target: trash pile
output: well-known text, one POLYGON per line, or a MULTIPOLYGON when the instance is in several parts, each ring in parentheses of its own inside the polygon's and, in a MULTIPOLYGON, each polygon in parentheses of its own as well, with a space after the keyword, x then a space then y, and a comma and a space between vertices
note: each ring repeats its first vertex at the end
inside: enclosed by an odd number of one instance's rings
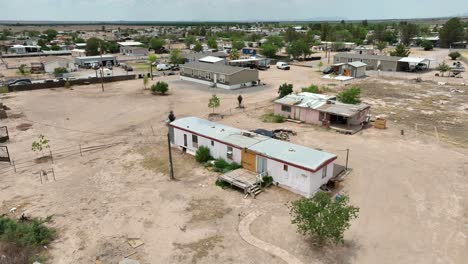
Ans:
POLYGON ((272 132, 274 136, 272 137, 274 138, 285 141, 289 141, 290 137, 290 135, 296 135, 297 133, 291 130, 283 129, 275 129, 277 130, 273 130, 272 132))

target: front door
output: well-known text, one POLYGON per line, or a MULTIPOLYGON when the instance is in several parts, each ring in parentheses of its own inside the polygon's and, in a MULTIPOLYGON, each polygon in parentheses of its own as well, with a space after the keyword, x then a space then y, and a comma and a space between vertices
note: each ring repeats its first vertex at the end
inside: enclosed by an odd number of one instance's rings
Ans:
POLYGON ((300 120, 300 109, 299 107, 295 107, 294 110, 294 119, 296 120, 300 120))
POLYGON ((188 135, 184 134, 184 146, 187 147, 187 136, 188 135))
POLYGON ((242 152, 242 158, 241 156, 242 163, 242 167, 247 170, 254 172, 256 172, 256 154, 247 150, 248 149, 244 149, 242 152))
POLYGON ((267 160, 266 158, 261 156, 257 156, 257 173, 259 174, 267 171, 267 160))

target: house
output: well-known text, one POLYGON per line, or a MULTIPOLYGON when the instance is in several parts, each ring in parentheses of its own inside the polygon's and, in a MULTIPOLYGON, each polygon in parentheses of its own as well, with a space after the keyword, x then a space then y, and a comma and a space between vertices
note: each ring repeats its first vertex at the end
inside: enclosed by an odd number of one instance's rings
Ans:
POLYGON ((95 64, 100 65, 102 61, 102 65, 108 65, 106 64, 116 65, 117 61, 116 56, 112 55, 104 54, 106 55, 98 56, 92 56, 76 57, 75 60, 75 64, 77 64, 79 68, 80 67, 90 67, 95 64))
POLYGON ((41 47, 40 46, 32 45, 14 45, 10 47, 9 46, 8 52, 10 53, 19 54, 36 53, 41 51, 41 47))
POLYGON ((120 52, 122 55, 133 56, 147 56, 149 52, 147 47, 143 47, 144 44, 140 42, 130 41, 126 41, 124 42, 120 42, 116 43, 118 44, 120 48, 120 52))
POLYGON ((353 61, 355 62, 343 63, 336 63, 332 65, 331 66, 333 70, 334 73, 338 75, 350 77, 354 78, 358 78, 365 77, 366 75, 366 70, 367 64, 364 63, 359 61, 353 61))
POLYGON ((375 53, 374 49, 372 48, 361 45, 353 49, 353 52, 357 54, 361 54, 374 55, 375 53))
POLYGON ((222 59, 226 59, 228 56, 229 55, 225 52, 203 52, 199 53, 190 53, 182 55, 185 57, 187 63, 188 62, 198 62, 199 60, 208 56, 221 58, 222 59))
POLYGON ((362 129, 370 110, 370 106, 366 104, 356 104, 358 105, 340 103, 336 101, 336 97, 326 95, 303 92, 301 93, 288 95, 275 101, 275 113, 290 119, 297 120, 307 123, 326 126, 330 128, 352 134, 362 129))
POLYGON ((71 61, 67 59, 58 57, 47 57, 49 58, 45 58, 41 61, 44 66, 44 72, 53 74, 56 68, 63 68, 67 69, 68 73, 75 70, 75 64, 71 61))
POLYGON ((200 62, 215 64, 218 63, 223 63, 224 65, 225 59, 219 57, 211 56, 205 56, 207 57, 203 57, 198 60, 200 62))
POLYGON ((335 54, 334 59, 334 63, 349 63, 358 61, 367 64, 366 69, 367 70, 398 71, 410 71, 414 70, 416 65, 420 63, 426 65, 422 68, 429 69, 430 65, 430 59, 423 58, 407 57, 401 57, 381 55, 371 55, 365 54, 347 53, 343 52, 335 54))
POLYGON ((214 158, 239 163, 245 169, 259 174, 266 173, 282 187, 307 197, 312 197, 322 185, 327 183, 334 176, 334 163, 337 158, 336 155, 291 143, 270 138, 251 132, 227 126, 195 117, 186 117, 174 121, 169 124, 169 130, 171 145, 187 153, 194 155, 201 145, 210 149, 210 153, 214 158))
POLYGON ((86 50, 84 49, 75 49, 71 50, 71 53, 73 57, 81 57, 86 56, 86 50))
POLYGON ((190 62, 182 65, 180 65, 180 79, 183 80, 195 82, 224 89, 235 89, 259 85, 259 74, 257 70, 243 68, 226 65, 222 63, 191 62, 190 62))

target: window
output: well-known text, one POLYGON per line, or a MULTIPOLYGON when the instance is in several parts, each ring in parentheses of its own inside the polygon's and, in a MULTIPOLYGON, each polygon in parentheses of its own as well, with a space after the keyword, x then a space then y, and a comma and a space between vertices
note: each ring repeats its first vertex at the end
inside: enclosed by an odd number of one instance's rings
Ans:
POLYGON ((221 83, 225 83, 225 77, 227 76, 220 74, 219 77, 219 82, 221 83))
POLYGON ((211 146, 214 146, 214 141, 211 141, 211 146))
POLYGON ((322 179, 326 177, 327 175, 327 166, 325 166, 322 170, 322 179))
POLYGON ((288 170, 288 165, 283 164, 285 165, 283 165, 283 170, 287 172, 288 170))
POLYGON ((348 63, 353 62, 353 59, 352 58, 348 58, 348 63))
POLYGON ((282 105, 281 107, 281 111, 286 112, 291 112, 291 107, 286 105, 282 105))
POLYGON ((319 121, 323 121, 324 120, 325 114, 322 112, 320 112, 319 115, 319 121))
POLYGON ((230 146, 228 146, 227 149, 227 158, 232 160, 233 158, 233 148, 230 146))
POLYGON ((196 148, 198 148, 198 137, 196 135, 192 135, 192 146, 196 148))

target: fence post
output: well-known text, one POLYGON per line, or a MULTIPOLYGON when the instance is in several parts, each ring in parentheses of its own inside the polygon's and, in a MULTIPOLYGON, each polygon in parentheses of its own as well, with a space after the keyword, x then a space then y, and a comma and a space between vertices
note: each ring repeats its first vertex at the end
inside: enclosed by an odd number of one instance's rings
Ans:
POLYGON ((17 172, 14 160, 12 160, 12 162, 14 169, 15 174, 17 172))
POLYGON ((54 161, 52 152, 50 149, 50 155, 52 163, 53 165, 54 163, 54 161))
POLYGON ((79 144, 79 148, 81 157, 84 156, 82 154, 81 141, 79 144))

